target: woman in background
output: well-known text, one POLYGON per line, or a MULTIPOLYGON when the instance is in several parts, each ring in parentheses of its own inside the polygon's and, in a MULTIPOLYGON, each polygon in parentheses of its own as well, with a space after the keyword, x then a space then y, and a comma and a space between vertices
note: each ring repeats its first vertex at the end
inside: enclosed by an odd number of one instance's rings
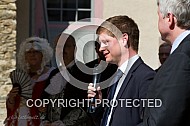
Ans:
MULTIPOLYGON (((52 58, 53 52, 52 48, 49 45, 48 41, 45 39, 37 37, 30 37, 21 43, 19 50, 18 57, 18 65, 17 69, 20 69, 28 73, 31 78, 31 83, 30 85, 32 89, 32 94, 31 98, 34 100, 36 99, 43 98, 42 97, 44 90, 47 86, 45 82, 47 78, 48 78, 50 73, 54 68, 50 68, 46 66, 52 58)), ((34 106, 32 107, 27 106, 26 103, 27 99, 23 97, 19 94, 19 88, 17 87, 13 87, 9 93, 7 99, 6 103, 7 111, 7 117, 5 121, 5 125, 10 126, 39 126, 42 119, 43 118, 39 115, 44 112, 46 108, 40 107, 38 108, 34 106)))

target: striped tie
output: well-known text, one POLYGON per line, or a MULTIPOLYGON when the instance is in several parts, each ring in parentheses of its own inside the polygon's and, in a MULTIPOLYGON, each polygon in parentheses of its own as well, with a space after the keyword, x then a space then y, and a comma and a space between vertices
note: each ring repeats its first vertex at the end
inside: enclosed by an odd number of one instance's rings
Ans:
MULTIPOLYGON (((116 88, 120 78, 122 77, 123 73, 122 71, 118 69, 117 72, 116 76, 113 78, 112 83, 114 83, 110 88, 108 96, 108 100, 111 101, 112 100, 115 93, 116 88)), ((108 117, 111 109, 112 108, 107 106, 103 115, 103 120, 102 118, 101 126, 106 126, 108 117)))

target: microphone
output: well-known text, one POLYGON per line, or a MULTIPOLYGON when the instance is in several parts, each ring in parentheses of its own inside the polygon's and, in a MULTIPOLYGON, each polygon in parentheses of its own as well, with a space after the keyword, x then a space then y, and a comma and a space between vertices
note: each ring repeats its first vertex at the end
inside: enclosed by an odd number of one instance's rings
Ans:
MULTIPOLYGON (((93 81, 92 79, 93 87, 96 88, 97 88, 100 81, 101 75, 99 72, 102 68, 101 65, 97 64, 95 64, 95 68, 93 70, 93 81)), ((88 110, 89 113, 94 113, 96 108, 95 104, 95 100, 96 100, 94 96, 92 99, 91 97, 90 104, 88 110)))

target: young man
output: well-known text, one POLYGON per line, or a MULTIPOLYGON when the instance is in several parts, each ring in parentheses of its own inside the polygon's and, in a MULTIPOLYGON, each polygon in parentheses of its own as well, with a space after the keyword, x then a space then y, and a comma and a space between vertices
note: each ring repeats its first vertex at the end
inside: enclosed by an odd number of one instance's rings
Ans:
MULTIPOLYGON (((117 106, 113 107, 112 105, 105 107, 103 117, 101 121, 101 126, 124 126, 128 125, 131 126, 135 126, 141 122, 143 116, 144 110, 140 100, 141 99, 146 97, 147 88, 152 81, 155 74, 155 72, 142 61, 138 54, 139 34, 139 30, 137 25, 132 19, 127 16, 116 16, 108 19, 104 22, 101 25, 97 30, 97 34, 99 35, 100 48, 99 50, 103 53, 105 57, 107 62, 115 64, 119 67, 117 71, 121 73, 119 80, 111 86, 109 91, 108 96, 109 101, 114 101, 114 103, 118 102, 117 106), (125 100, 127 99, 133 101, 138 98, 139 104, 138 103, 134 105, 129 103, 119 101, 124 99, 125 100), (134 106, 138 104, 138 107, 134 106), (116 87, 116 89, 113 88, 116 87)), ((104 103, 102 98, 102 94, 100 88, 94 89, 93 84, 89 84, 88 89, 88 98, 96 97, 98 99, 102 100, 102 105, 96 108, 97 113, 102 107, 104 103)))
POLYGON ((145 118, 143 122, 143 126, 190 126, 190 120, 189 122, 190 116, 190 31, 188 30, 190 27, 190 0, 158 0, 158 18, 159 16, 158 24, 158 28, 163 40, 172 44, 172 48, 169 56, 156 75, 153 82, 150 87, 147 96, 154 99, 158 98, 162 100, 162 106, 158 108, 145 108, 145 118))

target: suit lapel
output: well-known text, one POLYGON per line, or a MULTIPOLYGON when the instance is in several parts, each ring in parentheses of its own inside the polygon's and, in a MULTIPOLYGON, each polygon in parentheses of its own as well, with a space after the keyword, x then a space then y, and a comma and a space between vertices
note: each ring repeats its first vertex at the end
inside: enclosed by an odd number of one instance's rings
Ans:
MULTIPOLYGON (((140 58, 138 58, 132 66, 128 73, 127 74, 127 75, 121 87, 116 99, 122 98, 121 97, 124 92, 125 92, 130 80, 133 75, 133 74, 135 71, 139 66, 139 65, 143 63, 142 59, 140 58)), ((113 114, 116 108, 115 106, 113 109, 113 113, 111 114, 113 114)))
POLYGON ((122 85, 118 94, 117 99, 121 97, 128 85, 130 80, 133 75, 133 74, 137 68, 138 68, 141 63, 143 63, 142 59, 140 58, 138 58, 132 66, 128 73, 127 74, 127 75, 122 85))

